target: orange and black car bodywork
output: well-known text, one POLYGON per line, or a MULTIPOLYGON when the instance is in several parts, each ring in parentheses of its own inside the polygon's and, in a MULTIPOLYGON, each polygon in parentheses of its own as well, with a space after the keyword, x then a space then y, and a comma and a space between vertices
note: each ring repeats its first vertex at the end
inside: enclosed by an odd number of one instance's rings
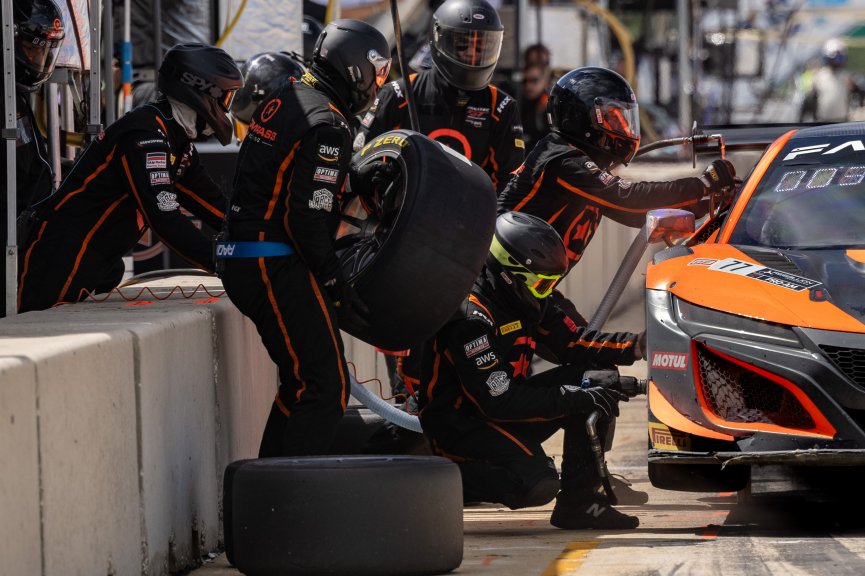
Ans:
POLYGON ((657 253, 647 271, 647 326, 649 473, 653 486, 676 490, 739 490, 746 487, 752 465, 865 466, 865 122, 793 129, 772 142, 751 172, 720 224, 708 235, 698 230, 694 241, 657 253))

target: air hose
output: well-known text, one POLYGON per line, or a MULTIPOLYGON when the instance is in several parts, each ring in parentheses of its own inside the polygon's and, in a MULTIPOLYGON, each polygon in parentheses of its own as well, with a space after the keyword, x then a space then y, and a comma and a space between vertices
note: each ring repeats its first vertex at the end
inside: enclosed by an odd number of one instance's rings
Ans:
POLYGON ((355 377, 351 374, 351 391, 352 395, 371 411, 396 425, 414 432, 422 433, 421 425, 418 417, 407 413, 395 407, 367 389, 357 381, 355 377))

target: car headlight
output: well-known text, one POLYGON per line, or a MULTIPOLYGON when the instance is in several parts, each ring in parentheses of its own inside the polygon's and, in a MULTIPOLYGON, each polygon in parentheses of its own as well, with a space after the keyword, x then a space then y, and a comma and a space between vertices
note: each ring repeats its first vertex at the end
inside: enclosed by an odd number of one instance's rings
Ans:
POLYGON ((692 336, 698 333, 708 333, 726 335, 784 346, 801 348, 801 344, 795 333, 789 326, 726 313, 689 303, 674 296, 675 317, 678 325, 687 333, 692 336))

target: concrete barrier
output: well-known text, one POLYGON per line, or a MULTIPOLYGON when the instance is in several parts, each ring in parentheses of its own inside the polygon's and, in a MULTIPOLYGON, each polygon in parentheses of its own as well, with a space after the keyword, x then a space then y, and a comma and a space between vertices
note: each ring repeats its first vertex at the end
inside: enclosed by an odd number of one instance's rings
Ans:
MULTIPOLYGON (((222 476, 227 463, 257 455, 259 441, 278 383, 275 367, 263 347, 255 327, 225 298, 211 298, 191 290, 203 278, 166 280, 166 284, 186 286, 187 299, 178 293, 162 302, 171 288, 156 286, 142 295, 139 288, 123 289, 130 303, 116 296, 103 302, 87 302, 0 320, 0 458, 5 468, 0 480, 0 543, 1 573, 54 576, 73 574, 102 575, 163 575, 196 565, 205 553, 218 549, 222 542, 221 510, 222 476)), ((384 361, 368 346, 345 335, 347 351, 362 381, 384 373, 384 361)), ((222 290, 215 279, 205 279, 212 294, 222 290)))

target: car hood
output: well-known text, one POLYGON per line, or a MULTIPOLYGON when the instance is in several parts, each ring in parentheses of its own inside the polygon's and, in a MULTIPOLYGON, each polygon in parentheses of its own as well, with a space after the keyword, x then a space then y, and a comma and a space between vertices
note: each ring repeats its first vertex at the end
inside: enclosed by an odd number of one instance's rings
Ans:
POLYGON ((650 264, 647 274, 647 288, 666 290, 691 303, 725 312, 788 325, 828 330, 865 333, 865 250, 819 250, 785 251, 723 244, 704 244, 693 247, 693 253, 650 264))

